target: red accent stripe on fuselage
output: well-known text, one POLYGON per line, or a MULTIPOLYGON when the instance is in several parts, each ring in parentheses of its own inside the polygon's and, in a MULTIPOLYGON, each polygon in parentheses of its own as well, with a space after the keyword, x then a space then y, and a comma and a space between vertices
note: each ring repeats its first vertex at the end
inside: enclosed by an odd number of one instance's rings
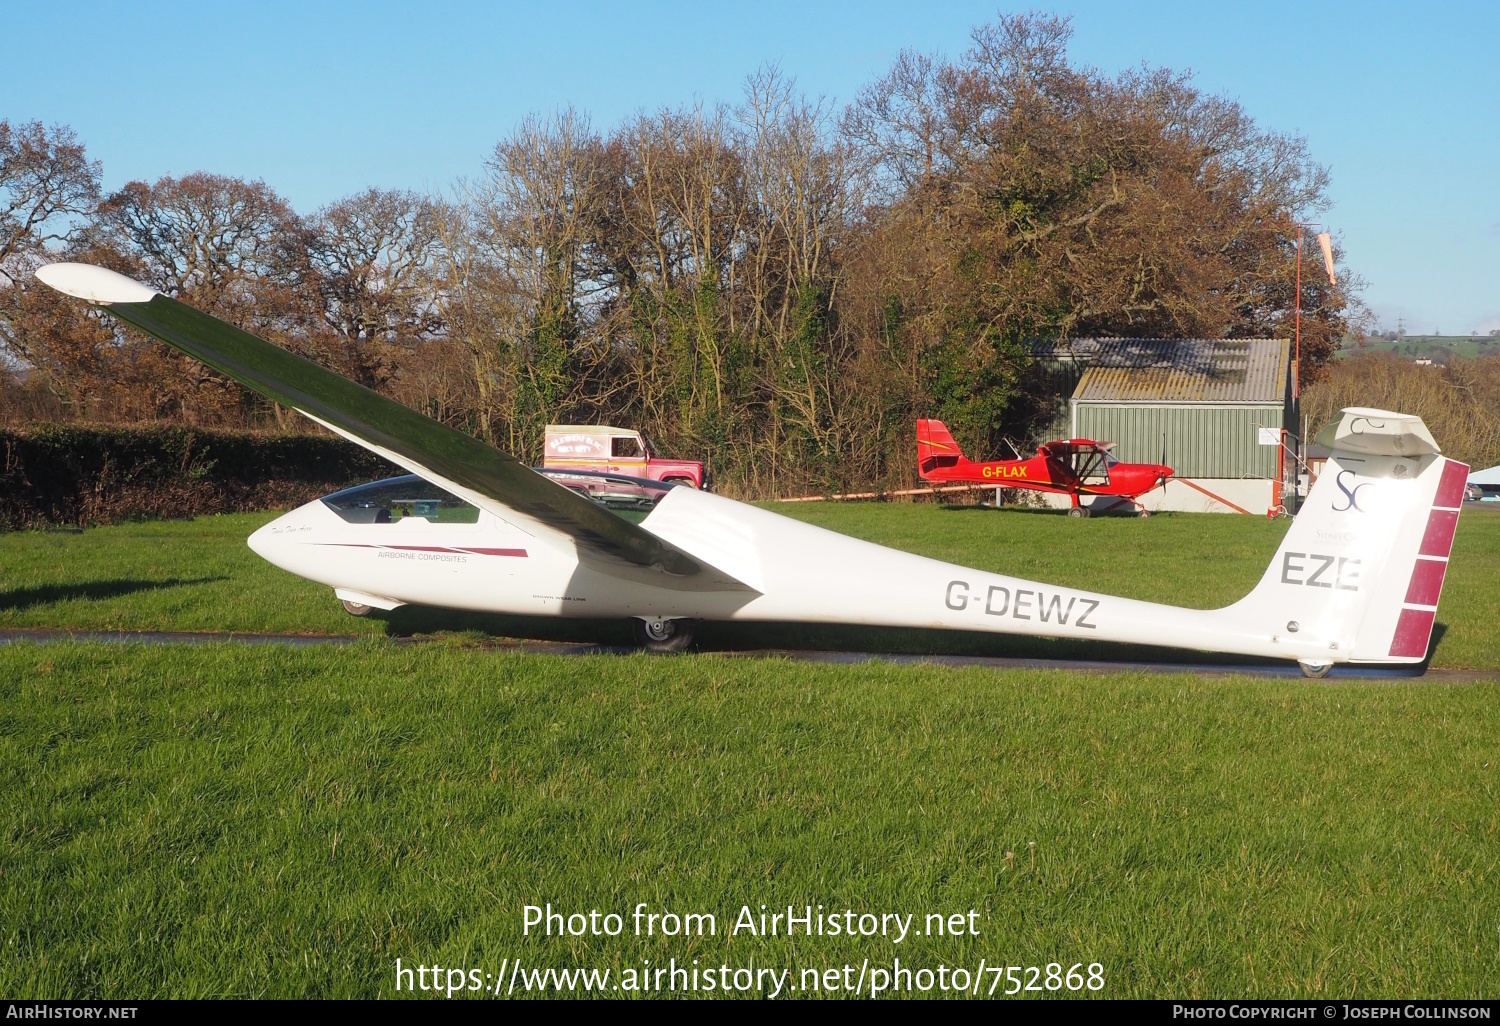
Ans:
POLYGON ((515 548, 457 547, 428 546, 385 545, 370 543, 313 543, 328 547, 352 547, 401 551, 436 552, 458 554, 475 554, 488 556, 528 558, 528 550, 515 548))

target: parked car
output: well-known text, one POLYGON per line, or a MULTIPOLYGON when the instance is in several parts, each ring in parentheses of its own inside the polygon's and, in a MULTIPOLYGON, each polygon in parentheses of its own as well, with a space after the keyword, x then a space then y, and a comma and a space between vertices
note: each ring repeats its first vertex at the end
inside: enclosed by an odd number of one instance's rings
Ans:
POLYGON ((666 459, 653 456, 645 434, 636 430, 609 426, 548 425, 545 430, 543 466, 548 469, 606 473, 688 485, 703 490, 711 484, 702 462, 666 459))
POLYGON ((1464 500, 1469 501, 1480 501, 1484 499, 1484 494, 1480 486, 1470 483, 1465 486, 1464 500))

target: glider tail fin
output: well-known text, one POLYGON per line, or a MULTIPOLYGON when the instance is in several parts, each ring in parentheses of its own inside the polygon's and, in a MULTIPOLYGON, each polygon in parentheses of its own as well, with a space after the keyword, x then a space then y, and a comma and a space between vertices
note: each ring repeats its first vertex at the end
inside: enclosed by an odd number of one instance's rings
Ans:
POLYGON ((919 473, 924 480, 946 480, 948 476, 945 472, 968 462, 943 421, 928 419, 918 419, 916 423, 919 473))
POLYGON ((1230 608, 1244 630, 1266 631, 1292 654, 1310 663, 1345 662, 1415 663, 1425 659, 1468 473, 1467 465, 1443 457, 1420 417, 1368 409, 1347 408, 1316 439, 1332 453, 1259 584, 1248 597, 1230 608))

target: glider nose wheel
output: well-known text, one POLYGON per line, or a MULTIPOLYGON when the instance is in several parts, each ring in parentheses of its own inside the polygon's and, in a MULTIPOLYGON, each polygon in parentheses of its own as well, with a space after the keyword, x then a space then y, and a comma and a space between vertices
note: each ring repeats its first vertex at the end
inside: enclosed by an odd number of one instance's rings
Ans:
POLYGON ((635 643, 650 653, 677 653, 685 650, 693 643, 695 621, 685 618, 662 619, 658 618, 635 618, 631 620, 635 643))

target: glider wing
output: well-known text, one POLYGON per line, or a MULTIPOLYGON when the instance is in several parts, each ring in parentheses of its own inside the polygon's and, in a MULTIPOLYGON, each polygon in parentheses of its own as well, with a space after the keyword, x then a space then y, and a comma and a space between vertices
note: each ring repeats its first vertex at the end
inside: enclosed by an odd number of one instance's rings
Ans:
POLYGON ((573 547, 580 561, 599 571, 666 588, 691 591, 749 590, 744 584, 575 492, 535 472, 515 458, 318 365, 108 269, 89 264, 57 263, 38 268, 35 277, 57 290, 107 308, 109 313, 275 402, 291 408, 385 458, 448 489, 530 534, 573 547))

